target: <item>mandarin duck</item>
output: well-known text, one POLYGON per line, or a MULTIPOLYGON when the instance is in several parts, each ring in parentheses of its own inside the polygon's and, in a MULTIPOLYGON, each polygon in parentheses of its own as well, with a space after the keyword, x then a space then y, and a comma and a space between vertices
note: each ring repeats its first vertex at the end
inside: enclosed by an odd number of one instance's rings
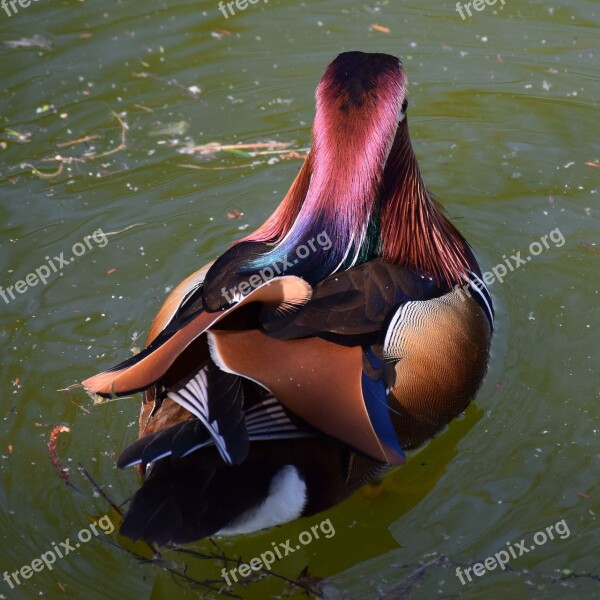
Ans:
POLYGON ((472 250, 424 184, 409 136, 407 118, 407 81, 400 59, 381 53, 347 52, 339 55, 327 68, 317 88, 311 151, 281 203, 263 225, 178 285, 170 294, 151 325, 145 350, 117 365, 82 382, 88 393, 111 398, 143 391, 138 440, 122 452, 118 467, 137 465, 143 480, 121 525, 121 532, 132 538, 161 543, 193 541, 210 535, 247 533, 319 512, 334 504, 391 466, 403 463, 406 451, 417 448, 463 411, 476 394, 486 371, 493 325, 492 302, 472 250))

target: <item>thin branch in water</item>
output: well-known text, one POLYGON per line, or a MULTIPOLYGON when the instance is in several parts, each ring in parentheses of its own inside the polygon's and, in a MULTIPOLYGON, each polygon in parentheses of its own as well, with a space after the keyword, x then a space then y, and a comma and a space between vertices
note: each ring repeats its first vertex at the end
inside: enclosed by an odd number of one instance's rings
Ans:
POLYGON ((227 167, 205 167, 197 165, 189 164, 183 164, 179 165, 180 167, 197 170, 209 171, 220 170, 241 169, 250 168, 256 165, 253 162, 252 164, 238 165, 234 165, 227 167))
POLYGON ((84 155, 86 158, 94 160, 100 158, 108 156, 116 153, 126 148, 127 136, 127 132, 129 128, 128 124, 115 112, 111 111, 113 116, 116 118, 119 123, 121 129, 120 136, 121 140, 119 144, 115 147, 111 149, 101 153, 97 154, 93 153, 84 155))
POLYGON ((169 86, 173 86, 183 90, 186 94, 195 99, 198 98, 201 91, 197 86, 186 86, 180 83, 175 79, 169 79, 161 77, 149 72, 143 71, 133 73, 133 76, 137 78, 145 78, 152 79, 159 82, 164 83, 169 86))
MULTIPOLYGON (((65 157, 58 155, 42 159, 42 162, 56 161, 60 163, 58 169, 53 172, 43 172, 29 162, 21 163, 21 168, 30 167, 35 175, 43 179, 52 179, 57 177, 63 173, 64 168, 64 164, 70 164, 76 162, 84 163, 88 160, 94 160, 112 155, 127 148, 127 132, 129 128, 128 124, 115 112, 111 111, 115 119, 119 122, 120 128, 120 141, 118 145, 106 151, 99 153, 90 152, 85 154, 81 157, 72 157, 74 156, 65 157)), ((74 140, 58 144, 59 148, 73 145, 99 137, 97 134, 74 140)))
POLYGON ((59 154, 58 154, 53 157, 48 157, 41 159, 41 162, 60 162, 61 164, 84 163, 86 162, 85 159, 77 157, 71 157, 69 156, 65 157, 59 154))
POLYGON ((110 236, 117 235, 123 233, 128 230, 136 227, 145 225, 145 223, 135 223, 127 226, 119 230, 104 233, 105 236, 110 236))
POLYGON ((193 154, 198 153, 203 155, 210 154, 214 154, 223 151, 241 150, 280 149, 286 149, 293 145, 289 142, 285 142, 269 141, 267 142, 248 143, 236 144, 222 144, 217 142, 213 142, 197 146, 187 146, 179 149, 179 153, 184 154, 193 154))
POLYGON ((99 495, 123 518, 123 512, 120 508, 101 488, 95 481, 85 467, 80 463, 78 465, 78 470, 84 477, 88 482, 95 492, 99 495))
POLYGON ((140 109, 153 114, 154 110, 141 104, 134 104, 133 106, 140 109))
POLYGON ((62 142, 56 144, 58 148, 62 148, 69 147, 83 143, 89 142, 99 138, 100 137, 97 133, 92 135, 88 135, 81 138, 71 140, 62 142))
POLYGON ((28 167, 32 169, 33 173, 40 178, 45 179, 52 179, 62 174, 63 170, 63 164, 61 163, 58 168, 55 172, 43 172, 38 169, 32 164, 27 162, 25 163, 21 163, 22 168, 28 167))
POLYGON ((83 411, 88 414, 91 414, 89 410, 88 410, 84 407, 78 403, 73 400, 70 400, 70 403, 77 407, 83 411))

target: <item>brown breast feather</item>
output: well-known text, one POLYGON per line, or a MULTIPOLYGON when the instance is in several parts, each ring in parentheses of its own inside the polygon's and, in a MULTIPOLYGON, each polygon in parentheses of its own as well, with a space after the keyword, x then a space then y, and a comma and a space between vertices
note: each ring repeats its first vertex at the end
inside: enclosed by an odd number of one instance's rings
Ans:
POLYGON ((405 312, 395 325, 392 321, 384 349, 384 357, 388 360, 398 360, 392 374, 390 404, 393 412, 392 420, 403 448, 408 449, 416 447, 434 434, 466 408, 470 401, 475 395, 485 373, 491 336, 491 329, 485 314, 478 304, 461 290, 457 289, 439 298, 427 301, 410 302, 401 309, 405 312))

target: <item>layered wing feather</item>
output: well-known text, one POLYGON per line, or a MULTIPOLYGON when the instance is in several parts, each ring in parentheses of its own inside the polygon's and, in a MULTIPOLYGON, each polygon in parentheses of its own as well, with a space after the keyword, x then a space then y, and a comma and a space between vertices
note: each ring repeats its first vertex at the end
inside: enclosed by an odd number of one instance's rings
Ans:
POLYGON ((214 325, 238 309, 254 302, 277 305, 282 310, 301 305, 309 300, 312 290, 309 284, 295 276, 275 278, 263 283, 242 299, 228 309, 213 313, 195 305, 188 306, 185 311, 181 311, 171 319, 167 327, 155 337, 148 347, 135 356, 104 372, 83 381, 83 385, 89 393, 107 396, 128 394, 148 388, 162 377, 188 345, 214 325))
MULTIPOLYGON (((173 458, 183 458, 201 448, 215 445, 225 463, 230 464, 241 464, 247 456, 248 442, 313 437, 312 433, 305 428, 299 428, 276 398, 270 394, 266 394, 263 400, 245 411, 236 406, 230 411, 236 426, 226 434, 220 416, 224 411, 223 406, 217 403, 211 405, 220 414, 211 419, 209 404, 203 402, 207 392, 198 390, 204 378, 195 376, 196 385, 186 387, 178 392, 178 396, 194 394, 194 404, 203 404, 202 409, 190 407, 190 411, 197 416, 143 437, 132 444, 122 453, 117 462, 119 469, 141 464, 150 464, 169 456, 173 458)), ((232 394, 238 400, 242 395, 240 381, 234 384, 240 389, 232 394)), ((234 404, 230 398, 223 398, 223 405, 234 404)), ((173 392, 168 396, 179 403, 173 392)), ((223 374, 233 379, 233 375, 223 374)))

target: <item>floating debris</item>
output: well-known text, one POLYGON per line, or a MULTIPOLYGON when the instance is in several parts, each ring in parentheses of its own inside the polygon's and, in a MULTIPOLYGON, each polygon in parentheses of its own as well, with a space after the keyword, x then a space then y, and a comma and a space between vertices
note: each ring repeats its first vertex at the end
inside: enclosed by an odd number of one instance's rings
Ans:
POLYGON ((58 425, 53 428, 50 434, 50 437, 47 445, 49 452, 51 464, 58 470, 61 477, 66 483, 69 483, 69 469, 60 463, 56 451, 56 442, 59 434, 65 432, 70 432, 70 428, 63 425, 58 425))
POLYGON ((57 111, 56 107, 52 104, 46 104, 37 108, 36 109, 36 114, 44 114, 49 112, 56 113, 57 111))
POLYGON ((3 42, 3 45, 9 48, 40 48, 50 50, 52 46, 50 41, 38 34, 37 34, 29 38, 24 37, 17 40, 10 40, 3 42))
POLYGON ((373 24, 370 26, 371 30, 379 32, 388 34, 392 31, 387 27, 377 24, 373 24))
MULTIPOLYGON (((98 153, 91 151, 87 151, 81 156, 63 156, 58 154, 53 157, 42 158, 42 162, 58 162, 60 163, 56 171, 50 172, 44 172, 39 170, 36 166, 29 162, 25 162, 21 163, 21 168, 31 168, 33 174, 43 179, 52 179, 62 174, 64 169, 64 164, 70 164, 75 162, 84 163, 89 160, 93 160, 111 155, 124 150, 127 146, 127 133, 129 126, 119 114, 112 112, 112 114, 118 122, 120 126, 120 142, 114 147, 106 151, 98 153)), ((95 135, 57 144, 60 148, 86 142, 97 137, 95 135)))
MULTIPOLYGON (((293 144, 285 142, 268 141, 264 142, 235 144, 221 144, 217 142, 213 142, 196 146, 184 146, 177 151, 182 154, 188 154, 213 155, 219 152, 227 151, 232 152, 236 152, 246 150, 254 150, 267 149, 271 150, 278 149, 288 149, 293 144)), ((250 156, 253 154, 245 153, 250 156)))
POLYGON ((137 78, 147 78, 164 83, 169 86, 173 86, 179 88, 183 90, 189 95, 195 98, 200 94, 201 90, 199 86, 194 85, 190 86, 186 86, 180 83, 175 79, 169 79, 155 75, 146 71, 133 73, 133 76, 137 78))
POLYGON ((305 153, 303 153, 296 151, 291 151, 284 154, 280 155, 279 159, 284 160, 297 159, 304 160, 307 158, 308 154, 308 149, 301 149, 305 153))
POLYGON ((8 137, 10 141, 20 143, 27 143, 31 142, 31 132, 26 132, 14 130, 15 129, 6 128, 4 131, 8 137))
POLYGON ((99 138, 100 136, 96 134, 90 135, 80 138, 59 143, 55 144, 60 148, 69 147, 75 145, 92 141, 99 138))
POLYGON ((189 123, 185 121, 179 121, 171 123, 167 123, 161 126, 157 129, 148 133, 151 136, 179 136, 183 135, 188 131, 189 127, 189 123))
POLYGON ((63 172, 64 168, 62 162, 56 171, 50 172, 45 172, 41 171, 36 167, 33 164, 26 162, 21 163, 21 168, 27 168, 25 167, 31 168, 33 174, 37 176, 42 179, 52 179, 59 176, 63 172))

